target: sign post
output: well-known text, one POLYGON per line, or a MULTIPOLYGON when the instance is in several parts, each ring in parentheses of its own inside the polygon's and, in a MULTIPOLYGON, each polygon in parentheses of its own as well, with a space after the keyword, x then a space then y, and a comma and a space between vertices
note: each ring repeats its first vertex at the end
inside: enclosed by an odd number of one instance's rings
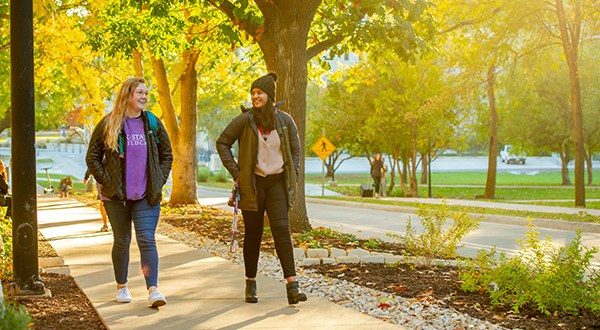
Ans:
POLYGON ((324 172, 325 162, 326 158, 334 152, 336 148, 325 136, 324 128, 323 130, 323 136, 310 148, 318 157, 322 159, 323 163, 322 168, 322 198, 324 195, 324 172))

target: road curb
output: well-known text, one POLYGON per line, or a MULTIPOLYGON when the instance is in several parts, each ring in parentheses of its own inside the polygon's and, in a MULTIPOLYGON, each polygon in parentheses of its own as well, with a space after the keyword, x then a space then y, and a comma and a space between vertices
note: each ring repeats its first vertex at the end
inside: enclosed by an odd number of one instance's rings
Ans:
MULTIPOLYGON (((416 213, 417 208, 413 207, 389 205, 332 200, 306 197, 306 202, 309 203, 321 204, 359 208, 402 213, 416 213)), ((562 230, 570 230, 574 231, 580 229, 587 233, 600 233, 600 224, 590 223, 573 222, 560 220, 542 219, 533 219, 533 224, 539 227, 562 230)), ((483 216, 482 221, 522 226, 528 226, 528 218, 509 216, 485 214, 481 213, 470 213, 476 217, 483 216)))

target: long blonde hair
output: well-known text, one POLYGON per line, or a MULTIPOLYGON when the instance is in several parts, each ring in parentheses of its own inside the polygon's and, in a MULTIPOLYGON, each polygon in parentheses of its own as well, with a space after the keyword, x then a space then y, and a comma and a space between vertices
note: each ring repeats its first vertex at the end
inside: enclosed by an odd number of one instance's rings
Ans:
POLYGON ((106 121, 104 130, 106 147, 115 151, 119 151, 118 141, 118 137, 121 131, 123 123, 127 115, 127 111, 128 105, 135 90, 139 84, 145 84, 145 80, 142 78, 128 78, 122 86, 118 93, 114 102, 112 111, 106 116, 106 121))

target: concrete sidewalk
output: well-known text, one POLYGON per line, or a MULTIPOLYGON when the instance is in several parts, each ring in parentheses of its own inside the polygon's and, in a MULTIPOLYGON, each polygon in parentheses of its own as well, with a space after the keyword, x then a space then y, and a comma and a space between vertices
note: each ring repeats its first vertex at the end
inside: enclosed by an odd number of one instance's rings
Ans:
POLYGON ((70 267, 73 276, 111 329, 335 329, 405 329, 311 295, 307 302, 292 306, 287 305, 284 283, 258 274, 259 304, 248 304, 243 301, 244 281, 244 270, 240 266, 201 250, 195 249, 162 235, 156 236, 160 259, 159 288, 167 298, 167 305, 159 309, 148 308, 147 293, 141 272, 137 244, 132 243, 128 285, 133 295, 133 302, 128 304, 115 303, 116 286, 114 279, 110 254, 112 246, 112 233, 100 233, 101 220, 99 212, 74 200, 38 195, 38 228, 70 267))

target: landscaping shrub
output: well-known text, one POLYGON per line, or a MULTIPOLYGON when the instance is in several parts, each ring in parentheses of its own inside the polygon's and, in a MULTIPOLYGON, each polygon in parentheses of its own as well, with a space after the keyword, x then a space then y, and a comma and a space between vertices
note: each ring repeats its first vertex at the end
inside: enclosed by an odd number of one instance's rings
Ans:
POLYGON ((451 211, 447 201, 444 200, 440 208, 434 208, 421 204, 418 205, 416 214, 424 228, 422 233, 418 234, 411 224, 411 216, 407 221, 407 225, 406 236, 403 238, 396 234, 386 233, 387 237, 404 240, 405 248, 414 259, 419 261, 425 266, 430 267, 434 264, 434 259, 444 259, 457 257, 457 250, 462 237, 475 230, 479 227, 479 222, 481 218, 476 219, 471 216, 467 207, 459 211, 451 211), (448 224, 448 220, 453 220, 446 229, 442 228, 448 224))
POLYGON ((534 230, 534 226, 529 219, 528 229, 524 239, 517 240, 522 250, 510 259, 503 252, 496 258, 496 251, 480 251, 477 258, 470 260, 462 260, 460 276, 464 283, 462 287, 465 291, 488 290, 493 305, 510 306, 516 312, 527 306, 534 308, 547 315, 557 312, 563 313, 578 314, 586 310, 600 316, 600 275, 596 270, 591 268, 591 260, 598 251, 595 247, 589 248, 582 245, 581 238, 581 230, 576 230, 576 236, 567 246, 555 246, 549 236, 540 241, 538 231, 534 230))
POLYGON ((3 296, 0 299, 0 329, 6 329, 17 330, 28 329, 32 319, 31 315, 27 313, 24 306, 20 305, 13 301, 6 302, 3 296))
POLYGON ((197 173, 197 182, 207 182, 211 174, 210 169, 207 167, 199 167, 197 173))

